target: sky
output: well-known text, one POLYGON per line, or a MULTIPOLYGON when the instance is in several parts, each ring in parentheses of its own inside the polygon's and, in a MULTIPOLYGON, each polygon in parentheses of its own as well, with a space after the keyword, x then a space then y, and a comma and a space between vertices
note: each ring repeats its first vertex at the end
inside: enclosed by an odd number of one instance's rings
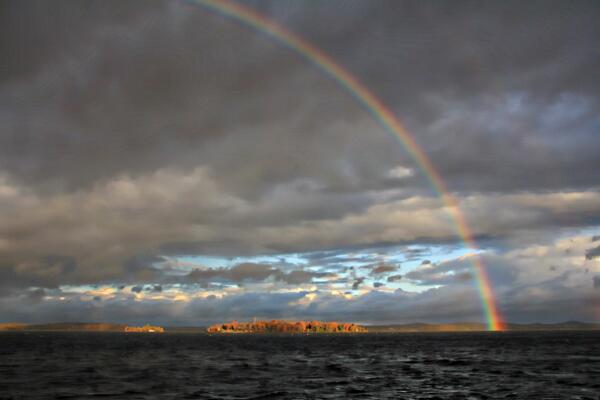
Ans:
POLYGON ((502 317, 511 322, 600 321, 600 74, 600 3, 593 1, 559 1, 449 2, 337 0, 315 2, 251 0, 243 3, 317 47, 371 90, 399 119, 436 168, 464 214, 478 244, 476 252, 464 244, 442 200, 405 148, 346 90, 309 61, 261 32, 187 1, 12 1, 2 2, 0 12, 0 322, 100 321, 188 326, 257 318, 342 320, 370 324, 428 322, 485 321, 472 263, 475 258, 483 260, 502 317))

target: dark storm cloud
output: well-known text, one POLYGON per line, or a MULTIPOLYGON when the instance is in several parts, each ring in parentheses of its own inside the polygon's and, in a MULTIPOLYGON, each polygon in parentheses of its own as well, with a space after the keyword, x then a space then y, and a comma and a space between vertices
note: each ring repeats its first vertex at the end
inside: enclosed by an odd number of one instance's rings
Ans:
MULTIPOLYGON (((2 168, 29 182, 50 182, 56 187, 78 187, 122 173, 142 173, 168 165, 193 166, 200 160, 220 173, 219 180, 232 190, 246 195, 301 176, 318 176, 332 190, 354 191, 389 183, 380 172, 407 158, 390 146, 390 138, 377 129, 361 135, 361 130, 376 126, 370 123, 350 133, 345 126, 342 137, 330 125, 338 119, 355 115, 368 119, 346 95, 296 56, 253 33, 204 9, 180 2, 132 2, 118 6, 102 2, 60 2, 51 6, 30 2, 11 2, 4 12, 2 58, 10 61, 2 70, 2 168), (311 96, 289 96, 292 91, 309 83, 311 96), (240 166, 252 165, 250 174, 239 176, 240 166), (249 143, 268 143, 264 150, 249 143), (335 148, 340 156, 328 157, 335 148)), ((501 188, 597 184, 597 107, 596 48, 598 7, 592 3, 534 2, 525 6, 515 3, 476 5, 464 1, 450 7, 433 7, 416 2, 347 3, 312 7, 290 3, 257 2, 257 7, 320 46, 364 80, 406 119, 446 176, 456 187, 497 189, 501 188), (559 138, 566 129, 577 136, 565 144, 559 138)))
POLYGON ((124 270, 125 274, 124 278, 129 282, 151 281, 159 279, 162 274, 162 272, 154 267, 155 264, 165 261, 163 257, 148 255, 137 255, 125 261, 124 270))
POLYGON ((415 1, 361 2, 345 2, 343 16, 326 7, 301 10, 287 2, 259 2, 258 6, 277 16, 334 55, 380 94, 405 121, 410 131, 415 133, 452 187, 470 190, 502 190, 596 186, 600 163, 596 155, 600 145, 596 137, 598 126, 598 90, 600 82, 595 71, 600 67, 596 39, 600 33, 596 20, 600 13, 600 7, 592 2, 579 1, 574 3, 533 1, 526 4, 514 1, 479 4, 464 2, 434 6, 415 1), (563 139, 566 132, 577 133, 568 140, 563 139))
MULTIPOLYGON (((219 180, 230 189, 245 195, 257 195, 274 184, 302 176, 324 176, 332 187, 343 187, 353 179, 343 164, 363 175, 358 166, 375 171, 377 166, 367 160, 351 165, 345 158, 372 141, 387 142, 384 133, 376 130, 368 139, 353 135, 360 143, 347 142, 348 151, 342 151, 338 160, 326 157, 328 149, 339 141, 346 127, 333 125, 348 109, 359 110, 357 106, 317 72, 280 47, 227 22, 203 9, 180 2, 158 2, 150 8, 139 2, 116 8, 100 1, 89 7, 63 2, 51 8, 38 3, 15 4, 10 7, 19 18, 8 18, 3 26, 10 40, 2 48, 15 67, 8 66, 1 81, 0 94, 3 98, 1 167, 20 179, 57 188, 76 188, 123 173, 138 174, 169 165, 193 167, 200 161, 220 172, 219 180), (316 89, 315 97, 289 96, 307 86, 316 89), (45 52, 30 44, 37 37, 43 37, 45 52), (248 176, 240 176, 237 171, 252 164, 248 176), (264 147, 252 146, 258 142, 269 143, 264 147), (295 155, 290 158, 289 148, 295 148, 295 155), (43 24, 34 24, 48 14, 43 24)), ((375 122, 367 121, 364 128, 374 128, 375 122)), ((394 151, 385 150, 390 161, 394 151)))
POLYGON ((71 280, 76 270, 76 263, 74 257, 51 255, 49 256, 44 256, 34 259, 25 259, 11 265, 0 265, 0 287, 5 285, 15 287, 40 286, 38 287, 54 288, 65 282, 71 280))

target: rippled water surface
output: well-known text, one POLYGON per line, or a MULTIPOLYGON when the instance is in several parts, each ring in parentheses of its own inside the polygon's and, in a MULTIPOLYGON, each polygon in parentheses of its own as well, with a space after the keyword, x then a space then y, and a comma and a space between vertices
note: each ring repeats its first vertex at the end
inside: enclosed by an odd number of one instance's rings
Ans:
POLYGON ((41 399, 108 398, 155 399, 161 398, 202 399, 222 398, 227 399, 319 399, 324 398, 405 399, 463 398, 600 399, 600 332, 413 334, 380 334, 292 336, 265 335, 143 334, 99 333, 0 333, 0 399, 36 398, 41 399))

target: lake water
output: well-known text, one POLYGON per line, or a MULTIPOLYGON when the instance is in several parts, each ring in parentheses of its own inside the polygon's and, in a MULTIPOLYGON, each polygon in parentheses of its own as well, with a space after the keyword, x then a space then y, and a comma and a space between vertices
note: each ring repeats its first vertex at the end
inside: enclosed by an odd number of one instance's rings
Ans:
POLYGON ((118 398, 141 399, 316 399, 339 398, 384 399, 486 399, 490 398, 555 399, 600 399, 600 332, 383 334, 354 334, 304 336, 252 335, 157 334, 0 332, 0 399, 53 399, 118 398))

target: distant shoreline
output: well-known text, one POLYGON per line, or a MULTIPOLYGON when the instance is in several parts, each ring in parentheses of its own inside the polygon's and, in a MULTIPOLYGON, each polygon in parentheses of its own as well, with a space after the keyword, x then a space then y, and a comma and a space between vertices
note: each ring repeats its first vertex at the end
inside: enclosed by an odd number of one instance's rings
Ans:
POLYGON ((165 333, 164 327, 150 325, 138 326, 133 326, 125 324, 101 323, 60 323, 38 324, 8 323, 0 324, 0 331, 19 332, 19 331, 28 332, 113 332, 136 333, 165 333))
MULTIPOLYGON (((131 329, 132 325, 108 323, 57 323, 37 324, 15 323, 0 323, 0 332, 125 332, 128 327, 130 333, 145 332, 141 329, 131 329)), ((363 325, 366 331, 354 332, 318 332, 327 334, 348 333, 439 333, 483 332, 487 331, 485 324, 474 323, 431 324, 423 323, 413 324, 363 325)), ((600 331, 600 323, 590 323, 574 321, 560 323, 546 324, 541 323, 523 324, 507 323, 505 331, 510 332, 575 331, 600 331)), ((188 326, 184 327, 164 326, 164 333, 207 333, 207 327, 198 327, 188 326)), ((230 334, 308 334, 315 332, 258 332, 228 331, 221 333, 230 334)))
MULTIPOLYGON (((414 333, 421 332, 425 333, 442 332, 488 332, 486 324, 478 323, 460 323, 438 324, 414 323, 416 324, 373 325, 367 326, 370 333, 414 333)), ((558 323, 531 323, 527 324, 509 323, 505 324, 504 332, 559 331, 596 331, 600 330, 600 323, 590 323, 573 321, 558 323)))

